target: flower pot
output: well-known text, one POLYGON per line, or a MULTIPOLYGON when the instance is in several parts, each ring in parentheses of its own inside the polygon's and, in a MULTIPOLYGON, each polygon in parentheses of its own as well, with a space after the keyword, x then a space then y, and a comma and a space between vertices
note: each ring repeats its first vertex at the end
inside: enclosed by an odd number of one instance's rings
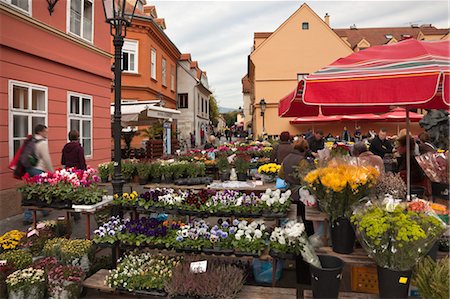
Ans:
POLYGON ((153 178, 152 176, 151 181, 151 183, 161 183, 161 177, 157 177, 153 178))
POLYGON ((349 219, 345 218, 339 218, 332 223, 331 229, 332 247, 334 252, 345 254, 349 254, 353 252, 355 241, 355 233, 349 219))
POLYGON ((245 173, 237 173, 238 182, 239 181, 247 181, 247 174, 245 173))
POLYGON ((82 287, 81 283, 67 281, 59 282, 60 283, 56 282, 49 281, 49 288, 48 293, 49 291, 50 298, 67 299, 76 299, 80 297, 82 291, 82 287))
POLYGON ((43 299, 44 297, 44 284, 41 283, 29 286, 24 286, 24 287, 12 290, 11 291, 8 287, 8 298, 11 299, 43 299))
POLYGON ((108 177, 101 177, 100 180, 101 178, 101 183, 107 183, 108 181, 108 177))
POLYGON ((220 175, 220 179, 222 182, 229 181, 230 179, 230 174, 231 176, 230 172, 224 172, 226 173, 221 173, 220 175))
POLYGON ((413 270, 403 271, 398 271, 385 268, 377 266, 378 276, 378 280, 379 294, 380 298, 408 298, 408 293, 412 271, 413 270))
POLYGON ((322 266, 322 268, 318 268, 310 264, 311 279, 311 283, 313 298, 338 298, 339 293, 339 289, 342 276, 341 274, 344 264, 342 260, 336 257, 325 255, 320 255, 318 256, 322 266))
POLYGON ((147 178, 143 178, 139 177, 139 185, 143 185, 147 184, 148 180, 147 178))
POLYGON ((264 183, 271 183, 275 182, 276 178, 273 176, 268 175, 264 174, 261 174, 261 178, 264 183))

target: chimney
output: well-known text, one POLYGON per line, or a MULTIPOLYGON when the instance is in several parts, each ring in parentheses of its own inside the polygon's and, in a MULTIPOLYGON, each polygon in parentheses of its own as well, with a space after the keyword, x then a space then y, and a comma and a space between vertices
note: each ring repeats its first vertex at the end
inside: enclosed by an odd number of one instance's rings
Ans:
POLYGON ((325 23, 329 26, 330 26, 330 15, 329 17, 328 13, 326 13, 324 19, 325 23))

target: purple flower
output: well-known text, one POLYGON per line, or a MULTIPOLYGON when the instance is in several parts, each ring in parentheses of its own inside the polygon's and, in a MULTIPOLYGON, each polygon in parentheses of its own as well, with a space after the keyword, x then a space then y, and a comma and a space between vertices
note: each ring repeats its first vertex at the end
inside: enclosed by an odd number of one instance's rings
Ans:
POLYGON ((222 232, 221 237, 223 239, 227 238, 228 237, 228 233, 226 232, 222 232))
POLYGON ((229 223, 226 221, 225 220, 222 224, 222 227, 226 229, 227 228, 229 227, 229 223))
POLYGON ((233 221, 233 225, 236 226, 240 225, 239 224, 239 220, 235 219, 233 221))
POLYGON ((234 227, 230 227, 229 232, 231 234, 235 234, 236 232, 236 227, 232 226, 234 227))

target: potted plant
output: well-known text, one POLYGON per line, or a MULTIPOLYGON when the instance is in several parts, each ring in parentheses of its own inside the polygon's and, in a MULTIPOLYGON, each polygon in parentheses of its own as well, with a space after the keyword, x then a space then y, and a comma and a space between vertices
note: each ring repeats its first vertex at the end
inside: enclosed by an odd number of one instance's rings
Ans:
POLYGON ((0 252, 16 249, 16 248, 20 243, 21 240, 26 234, 17 230, 11 230, 0 236, 0 252))
POLYGON ((68 299, 75 299, 80 297, 82 289, 82 282, 85 276, 84 270, 79 267, 73 266, 67 266, 61 265, 54 268, 48 272, 48 291, 51 298, 68 299))
POLYGON ((139 184, 142 185, 143 185, 147 184, 151 169, 151 167, 146 163, 137 163, 136 166, 136 171, 138 175, 139 179, 139 184))
POLYGON ((445 299, 450 297, 450 292, 449 287, 450 283, 449 268, 449 260, 447 255, 446 257, 435 262, 432 258, 427 257, 420 261, 416 268, 414 272, 414 276, 413 283, 418 287, 419 293, 422 298, 429 299, 445 299))
POLYGON ((161 169, 162 181, 167 184, 169 184, 173 182, 173 173, 174 167, 172 163, 170 164, 161 164, 161 169))
POLYGON ((149 174, 153 183, 160 183, 162 174, 161 171, 162 167, 160 163, 158 162, 154 162, 150 164, 150 174, 149 174))
POLYGON ((230 178, 230 174, 231 168, 230 164, 226 155, 222 154, 218 157, 216 165, 219 171, 220 177, 222 182, 224 181, 228 181, 230 178))
POLYGON ((18 270, 14 272, 7 277, 6 281, 8 292, 8 298, 13 299, 39 299, 44 298, 45 288, 45 282, 44 271, 42 270, 30 268, 27 268, 22 270, 18 270))
POLYGON ((248 176, 248 171, 250 164, 250 156, 245 154, 238 154, 235 159, 234 162, 235 168, 237 173, 238 181, 246 181, 248 176))
POLYGON ((78 240, 66 240, 66 242, 62 243, 60 248, 61 256, 61 262, 66 265, 70 265, 77 266, 81 267, 87 274, 90 268, 90 262, 93 254, 92 249, 93 249, 92 245, 92 241, 86 240, 76 239, 78 240))
POLYGON ((237 224, 238 229, 234 235, 234 239, 232 242, 233 246, 238 253, 236 255, 244 255, 259 256, 266 247, 265 237, 267 236, 266 227, 263 220, 256 220, 250 223, 249 224, 247 220, 243 220, 232 224, 237 224))
POLYGON ((24 269, 28 267, 32 262, 32 254, 26 251, 22 250, 10 250, 12 251, 7 251, 1 254, 0 255, 0 260, 5 260, 7 265, 12 267, 15 269, 24 269))
POLYGON ((308 173, 304 179, 307 184, 310 191, 316 198, 321 209, 329 215, 331 226, 331 235, 333 251, 346 254, 352 253, 355 241, 355 234, 349 219, 352 213, 353 207, 362 201, 369 194, 371 189, 375 184, 379 174, 378 170, 373 167, 355 166, 346 164, 336 165, 330 164, 326 167, 319 168, 308 173))
POLYGON ((125 180, 128 183, 132 182, 133 179, 136 173, 136 163, 134 163, 130 161, 125 161, 123 162, 122 163, 122 173, 125 180))
POLYGON ((269 183, 274 182, 276 178, 281 167, 282 166, 274 163, 269 163, 263 165, 258 168, 258 173, 260 174, 261 178, 264 183, 269 183))
POLYGON ((110 169, 112 165, 112 163, 110 162, 105 162, 107 163, 102 163, 98 165, 98 172, 102 183, 107 183, 109 178, 110 173, 110 169))
POLYGON ((378 269, 378 283, 381 298, 407 298, 408 291, 412 270, 416 263, 428 253, 430 249, 446 228, 444 224, 430 209, 423 207, 422 211, 418 210, 414 202, 406 203, 398 203, 388 196, 383 202, 365 205, 355 210, 352 220, 356 227, 361 244, 375 261, 378 269))

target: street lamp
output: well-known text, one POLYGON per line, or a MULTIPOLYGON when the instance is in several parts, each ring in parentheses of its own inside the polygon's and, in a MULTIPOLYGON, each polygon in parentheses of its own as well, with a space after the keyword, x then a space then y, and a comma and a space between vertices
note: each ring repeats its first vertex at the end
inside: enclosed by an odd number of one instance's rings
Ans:
POLYGON ((106 22, 110 24, 110 33, 113 37, 114 53, 114 63, 112 67, 114 71, 114 120, 113 125, 114 147, 114 172, 112 180, 113 192, 115 194, 121 195, 123 190, 124 180, 121 171, 121 133, 122 129, 121 124, 121 88, 122 58, 122 49, 127 27, 131 25, 137 3, 140 0, 102 0, 102 1, 106 22))
POLYGON ((264 118, 265 114, 266 106, 267 105, 265 99, 261 99, 259 103, 261 111, 262 121, 262 126, 263 136, 265 133, 265 116, 264 118))

